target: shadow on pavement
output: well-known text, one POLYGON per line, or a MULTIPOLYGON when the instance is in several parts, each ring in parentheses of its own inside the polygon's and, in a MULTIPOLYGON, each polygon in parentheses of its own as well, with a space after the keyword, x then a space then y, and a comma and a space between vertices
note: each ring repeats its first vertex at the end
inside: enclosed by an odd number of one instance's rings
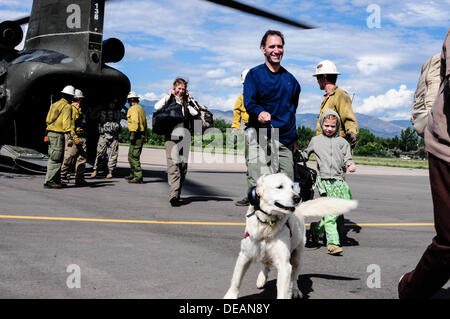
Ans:
MULTIPOLYGON (((330 280, 338 280, 343 281, 356 280, 360 280, 360 278, 347 277, 343 276, 338 276, 323 274, 303 274, 299 276, 297 283, 303 295, 303 299, 309 299, 309 295, 312 291, 313 282, 310 278, 320 278, 330 280)), ((267 282, 263 289, 262 288, 261 293, 243 296, 239 299, 277 299, 277 294, 276 279, 267 282)))

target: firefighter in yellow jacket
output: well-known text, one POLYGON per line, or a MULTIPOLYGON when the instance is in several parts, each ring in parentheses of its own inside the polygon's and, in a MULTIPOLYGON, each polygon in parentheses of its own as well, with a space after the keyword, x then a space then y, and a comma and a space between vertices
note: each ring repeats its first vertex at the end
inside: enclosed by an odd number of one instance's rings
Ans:
POLYGON ((47 171, 44 186, 46 188, 58 189, 62 188, 61 179, 61 166, 63 161, 65 137, 70 135, 71 119, 71 104, 75 91, 74 86, 68 85, 61 91, 62 95, 61 99, 51 105, 46 118, 47 129, 46 127, 48 146, 48 153, 49 157, 47 165, 47 171))
MULTIPOLYGON (((235 104, 233 112, 234 117, 232 125, 232 129, 235 130, 239 129, 241 125, 241 120, 246 124, 247 124, 249 119, 249 115, 246 110, 244 105, 243 98, 243 94, 241 94, 238 98, 235 104)), ((245 79, 245 78, 249 70, 248 68, 241 73, 241 83, 243 86, 245 79)))
MULTIPOLYGON (((233 131, 237 131, 241 125, 242 120, 246 126, 249 119, 249 115, 246 110, 244 104, 244 97, 242 93, 236 101, 235 106, 233 111, 234 117, 233 122, 231 127, 233 131)), ((237 206, 248 206, 249 204, 248 196, 246 194, 243 199, 239 200, 234 204, 237 206)), ((245 133, 245 154, 246 166, 248 166, 248 143, 247 130, 245 133)), ((241 84, 244 85, 246 75, 249 71, 249 69, 245 69, 241 74, 241 84)), ((251 188, 248 174, 248 170, 246 174, 247 184, 248 188, 251 188)))
MULTIPOLYGON (((348 140, 353 149, 356 145, 358 134, 358 125, 352 106, 352 101, 347 92, 339 88, 336 84, 337 76, 340 74, 337 69, 334 63, 328 60, 323 60, 317 65, 315 74, 313 74, 317 79, 320 89, 325 91, 326 93, 322 102, 318 119, 320 119, 324 111, 328 109, 331 109, 338 113, 341 120, 340 131, 340 135, 348 140)), ((316 128, 316 135, 322 134, 322 130, 320 124, 320 120, 318 120, 316 128)))
POLYGON ((65 184, 69 183, 70 170, 75 164, 75 185, 80 186, 87 186, 90 184, 85 181, 84 174, 87 158, 86 129, 86 123, 85 116, 83 109, 84 96, 81 90, 75 88, 74 101, 71 105, 72 110, 71 123, 70 136, 66 136, 65 143, 64 158, 61 170, 61 182, 65 184))
POLYGON ((147 125, 146 114, 143 108, 139 104, 139 96, 133 91, 128 94, 127 99, 130 106, 127 112, 128 129, 130 134, 129 141, 130 142, 128 155, 128 159, 131 171, 129 176, 127 178, 129 183, 142 184, 143 182, 143 176, 140 161, 140 157, 147 133, 147 125))

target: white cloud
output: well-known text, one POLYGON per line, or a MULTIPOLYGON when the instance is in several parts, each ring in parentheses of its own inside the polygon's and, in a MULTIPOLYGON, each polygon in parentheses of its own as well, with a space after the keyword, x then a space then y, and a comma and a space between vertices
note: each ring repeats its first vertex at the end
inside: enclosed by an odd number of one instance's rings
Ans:
POLYGON ((368 98, 363 99, 363 103, 360 107, 356 107, 354 111, 361 113, 373 115, 378 115, 394 110, 403 108, 402 112, 405 108, 409 108, 415 91, 407 89, 406 85, 401 84, 398 90, 394 89, 390 89, 384 94, 376 96, 371 96, 368 98))
POLYGON ((449 11, 450 1, 446 0, 442 0, 440 1, 418 1, 400 2, 392 6, 387 10, 385 10, 385 15, 388 19, 397 24, 403 26, 410 26, 417 27, 415 26, 427 27, 448 25, 449 17, 449 11))
MULTIPOLYGON (((402 90, 400 84, 415 88, 422 63, 441 49, 443 39, 448 27, 448 14, 449 0, 411 0, 403 2, 384 0, 375 1, 381 8, 381 29, 369 29, 366 25, 366 19, 370 13, 365 10, 374 0, 320 0, 312 2, 289 0, 242 0, 246 3, 288 17, 316 25, 317 29, 301 30, 262 18, 259 18, 201 0, 176 1, 123 0, 106 2, 104 32, 104 38, 117 37, 124 43, 126 50, 124 60, 111 66, 119 69, 130 78, 132 88, 139 92, 152 92, 157 96, 168 92, 175 77, 181 76, 189 80, 189 90, 201 101, 220 109, 231 109, 242 88, 239 77, 242 70, 263 63, 264 59, 259 47, 261 36, 268 28, 281 30, 285 36, 286 42, 283 66, 295 76, 302 87, 299 112, 317 112, 323 97, 312 74, 318 61, 329 59, 335 62, 342 75, 338 78, 338 85, 354 97, 354 105, 380 116, 399 116, 400 112, 406 115, 409 102, 393 102, 407 100, 407 89, 402 90), (394 87, 392 96, 387 93, 394 87)), ((0 0, 0 16, 6 19, 19 18, 30 13, 32 0, 0 0)))
POLYGON ((300 96, 299 101, 299 105, 297 109, 297 113, 315 113, 319 114, 320 107, 323 99, 323 93, 322 95, 317 87, 317 93, 301 93, 300 96))
POLYGON ((218 89, 219 89, 222 87, 229 87, 233 88, 242 87, 242 85, 240 81, 240 77, 236 77, 228 77, 215 81, 215 84, 218 89))
POLYGON ((397 57, 390 55, 389 56, 385 55, 374 55, 370 56, 364 56, 360 58, 357 63, 357 67, 360 72, 364 75, 371 75, 380 71, 392 70, 395 67, 399 60, 397 57))
POLYGON ((153 92, 148 92, 143 95, 142 96, 143 99, 150 100, 159 100, 166 95, 164 94, 156 94, 153 92))
POLYGON ((216 78, 223 77, 226 73, 226 71, 224 69, 220 68, 221 69, 216 69, 210 70, 206 72, 206 77, 211 78, 216 78))

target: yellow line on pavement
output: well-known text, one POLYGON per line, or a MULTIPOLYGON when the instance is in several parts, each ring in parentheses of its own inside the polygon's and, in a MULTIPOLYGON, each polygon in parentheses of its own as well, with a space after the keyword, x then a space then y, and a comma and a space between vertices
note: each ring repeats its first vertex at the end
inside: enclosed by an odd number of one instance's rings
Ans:
POLYGON ((163 224, 200 225, 214 225, 237 226, 244 226, 245 223, 217 222, 200 222, 178 221, 164 221, 142 220, 137 220, 115 219, 105 219, 83 218, 57 217, 35 216, 27 216, 5 215, 0 215, 0 218, 9 219, 23 219, 40 220, 63 221, 77 221, 94 222, 117 223, 127 223, 150 224, 163 224))
MULTIPOLYGON (((94 222, 117 223, 125 223, 148 224, 159 224, 182 225, 199 225, 222 226, 245 226, 245 223, 229 222, 200 222, 178 221, 166 221, 144 220, 109 219, 80 218, 60 217, 32 216, 3 215, 0 215, 0 219, 16 219, 39 220, 62 221, 94 222)), ((434 223, 349 223, 344 226, 376 227, 389 226, 434 226, 434 223)), ((306 226, 310 226, 308 223, 306 226)))

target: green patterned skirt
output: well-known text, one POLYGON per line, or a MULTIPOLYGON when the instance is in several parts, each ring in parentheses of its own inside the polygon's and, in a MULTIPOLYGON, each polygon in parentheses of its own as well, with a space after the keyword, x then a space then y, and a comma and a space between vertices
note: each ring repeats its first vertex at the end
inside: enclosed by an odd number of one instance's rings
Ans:
MULTIPOLYGON (((316 185, 319 192, 320 196, 332 197, 336 198, 349 199, 353 199, 348 185, 344 180, 328 179, 321 179, 318 175, 316 185)), ((326 236, 327 245, 333 244, 340 246, 340 242, 339 235, 337 227, 337 221, 340 216, 334 215, 330 215, 322 218, 318 224, 318 234, 320 238, 326 236)))
POLYGON ((349 199, 353 199, 348 185, 344 180, 328 179, 322 179, 318 175, 316 185, 319 192, 320 196, 324 196, 336 198, 349 199))

